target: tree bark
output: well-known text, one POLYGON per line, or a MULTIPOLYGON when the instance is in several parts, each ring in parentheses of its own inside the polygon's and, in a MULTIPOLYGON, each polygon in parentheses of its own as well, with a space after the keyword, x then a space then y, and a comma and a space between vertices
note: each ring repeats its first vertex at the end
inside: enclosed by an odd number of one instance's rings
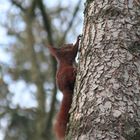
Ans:
POLYGON ((72 106, 70 111, 71 115, 70 120, 67 131, 67 135, 66 140, 140 140, 140 2, 137 0, 110 0, 112 1, 104 0, 87 0, 85 6, 84 18, 83 37, 81 42, 81 46, 78 70, 77 78, 76 82, 75 89, 72 106))

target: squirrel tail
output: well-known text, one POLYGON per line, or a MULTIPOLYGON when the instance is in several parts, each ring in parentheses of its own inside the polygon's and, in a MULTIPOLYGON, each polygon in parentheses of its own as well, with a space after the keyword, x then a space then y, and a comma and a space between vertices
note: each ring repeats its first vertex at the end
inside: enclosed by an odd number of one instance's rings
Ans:
POLYGON ((66 130, 67 124, 69 120, 69 111, 71 106, 72 100, 73 91, 66 91, 64 92, 63 93, 63 97, 59 113, 58 113, 54 127, 54 129, 56 136, 58 140, 64 140, 66 130))

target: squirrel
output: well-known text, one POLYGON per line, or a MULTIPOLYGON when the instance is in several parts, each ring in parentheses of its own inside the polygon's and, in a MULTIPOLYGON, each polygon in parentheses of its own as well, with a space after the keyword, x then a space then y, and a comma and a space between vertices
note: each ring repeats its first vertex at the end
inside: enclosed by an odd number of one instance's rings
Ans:
POLYGON ((65 44, 64 47, 57 49, 59 48, 50 47, 50 46, 48 47, 52 55, 54 56, 57 61, 59 65, 58 70, 57 68, 56 79, 57 85, 60 91, 62 92, 63 96, 63 97, 59 113, 58 113, 56 118, 56 122, 54 126, 54 130, 57 138, 59 140, 63 140, 65 136, 65 133, 68 121, 69 121, 69 111, 71 106, 73 93, 75 80, 76 78, 76 67, 74 66, 75 58, 76 57, 79 45, 79 40, 80 42, 81 35, 79 35, 75 44, 65 44))

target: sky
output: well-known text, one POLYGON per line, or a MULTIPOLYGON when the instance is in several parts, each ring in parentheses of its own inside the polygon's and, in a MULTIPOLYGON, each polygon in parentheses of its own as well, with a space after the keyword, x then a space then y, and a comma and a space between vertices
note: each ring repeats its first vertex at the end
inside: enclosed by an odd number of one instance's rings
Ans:
MULTIPOLYGON (((12 99, 14 104, 16 105, 18 104, 22 107, 33 107, 37 105, 37 103, 33 99, 31 94, 29 94, 30 92, 31 91, 27 90, 26 83, 25 85, 24 81, 13 82, 7 74, 4 78, 5 82, 9 84, 9 90, 14 93, 15 93, 13 99, 12 99), (20 99, 22 99, 22 103, 21 101, 20 99), (22 94, 23 93, 25 94, 22 94)), ((5 28, 0 25, 0 66, 1 64, 4 71, 3 63, 4 64, 8 65, 6 66, 12 65, 12 55, 8 52, 4 49, 9 47, 8 44, 12 43, 14 40, 14 38, 8 37, 7 34, 6 28, 5 28)), ((6 19, 5 20, 5 15, 6 11, 10 8, 10 5, 8 1, 6 0, 1 0, 0 3, 0 18, 2 21, 3 23, 6 19)), ((32 85, 27 86, 34 91, 36 90, 34 86, 32 85)))
MULTIPOLYGON (((33 93, 35 93, 36 89, 37 88, 33 85, 27 85, 26 84, 24 81, 20 80, 17 82, 13 82, 10 77, 9 75, 5 75, 4 78, 5 82, 9 85, 8 87, 11 92, 15 94, 14 95, 12 99, 11 99, 15 106, 18 105, 24 108, 25 107, 36 107, 37 105, 34 95, 34 94, 30 94, 32 90, 33 93), (28 86, 28 88, 26 87, 28 86), (21 100, 22 98, 22 102, 21 100)), ((6 65, 8 66, 12 65, 12 55, 10 52, 6 51, 6 47, 7 48, 11 46, 7 45, 15 41, 14 38, 10 37, 8 37, 6 28, 4 27, 0 24, 0 72, 1 72, 1 68, 4 72, 4 67, 2 66, 6 65)), ((11 6, 9 2, 9 0, 0 0, 0 15, 1 23, 7 22, 8 19, 6 19, 6 11, 11 8, 11 6)), ((55 4, 59 1, 61 1, 62 5, 67 5, 68 3, 68 1, 62 0, 52 0, 48 3, 50 7, 51 6, 54 6, 54 2, 55 4)), ((4 119, 0 121, 0 126, 6 127, 7 120, 4 120, 4 119)), ((3 140, 3 133, 4 132, 0 131, 0 140, 3 140)), ((78 0, 69 0, 74 4, 76 4, 78 0)), ((70 38, 70 42, 71 41, 74 39, 70 38)), ((59 97, 62 98, 62 96, 59 97)), ((1 127, 0 129, 1 131, 1 127)), ((1 76, 1 73, 0 74, 1 76)))
MULTIPOLYGON (((31 95, 29 90, 26 89, 27 86, 25 82, 21 80, 17 82, 15 82, 11 81, 10 76, 7 75, 4 77, 5 83, 6 81, 9 85, 9 90, 14 93, 15 93, 13 99, 12 99, 15 105, 18 104, 22 107, 35 107, 37 104, 34 100, 33 96, 31 95), (21 103, 20 99, 23 99, 21 103), (23 93, 25 94, 22 94, 23 93)), ((7 52, 4 48, 6 48, 11 47, 7 45, 15 41, 14 38, 10 37, 7 36, 7 33, 6 28, 5 28, 0 25, 0 65, 5 64, 9 66, 10 65, 12 65, 12 54, 9 53, 11 52, 7 52)), ((0 0, 0 18, 2 23, 6 21, 6 11, 11 8, 11 3, 10 5, 9 0, 0 0)), ((69 3, 67 1, 63 0, 53 0, 48 2, 50 8, 54 6, 54 2, 55 4, 59 1, 61 1, 61 4, 67 6, 69 3)), ((29 88, 34 92, 36 91, 35 86, 31 85, 28 85, 28 89, 29 88)), ((78 0, 69 0, 74 4, 76 4, 78 0)), ((73 40, 71 36, 69 40, 71 43, 72 41, 72 40, 76 41, 75 37, 73 40)), ((81 27, 80 27, 81 29, 83 28, 81 27)))

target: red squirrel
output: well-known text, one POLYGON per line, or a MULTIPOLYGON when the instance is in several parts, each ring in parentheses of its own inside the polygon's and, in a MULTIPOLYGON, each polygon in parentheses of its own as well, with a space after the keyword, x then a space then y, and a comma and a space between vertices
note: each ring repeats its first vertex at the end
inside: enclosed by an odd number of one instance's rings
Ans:
POLYGON ((56 122, 54 126, 54 130, 57 138, 59 140, 63 140, 65 136, 66 127, 69 120, 69 110, 71 106, 73 93, 75 80, 76 78, 76 69, 73 64, 74 64, 76 55, 77 55, 78 48, 80 39, 81 36, 79 35, 75 44, 67 44, 63 46, 65 47, 60 48, 48 47, 51 53, 55 58, 57 61, 59 65, 58 70, 57 68, 56 80, 58 87, 62 93, 63 95, 63 97, 59 113, 57 115, 56 122))

